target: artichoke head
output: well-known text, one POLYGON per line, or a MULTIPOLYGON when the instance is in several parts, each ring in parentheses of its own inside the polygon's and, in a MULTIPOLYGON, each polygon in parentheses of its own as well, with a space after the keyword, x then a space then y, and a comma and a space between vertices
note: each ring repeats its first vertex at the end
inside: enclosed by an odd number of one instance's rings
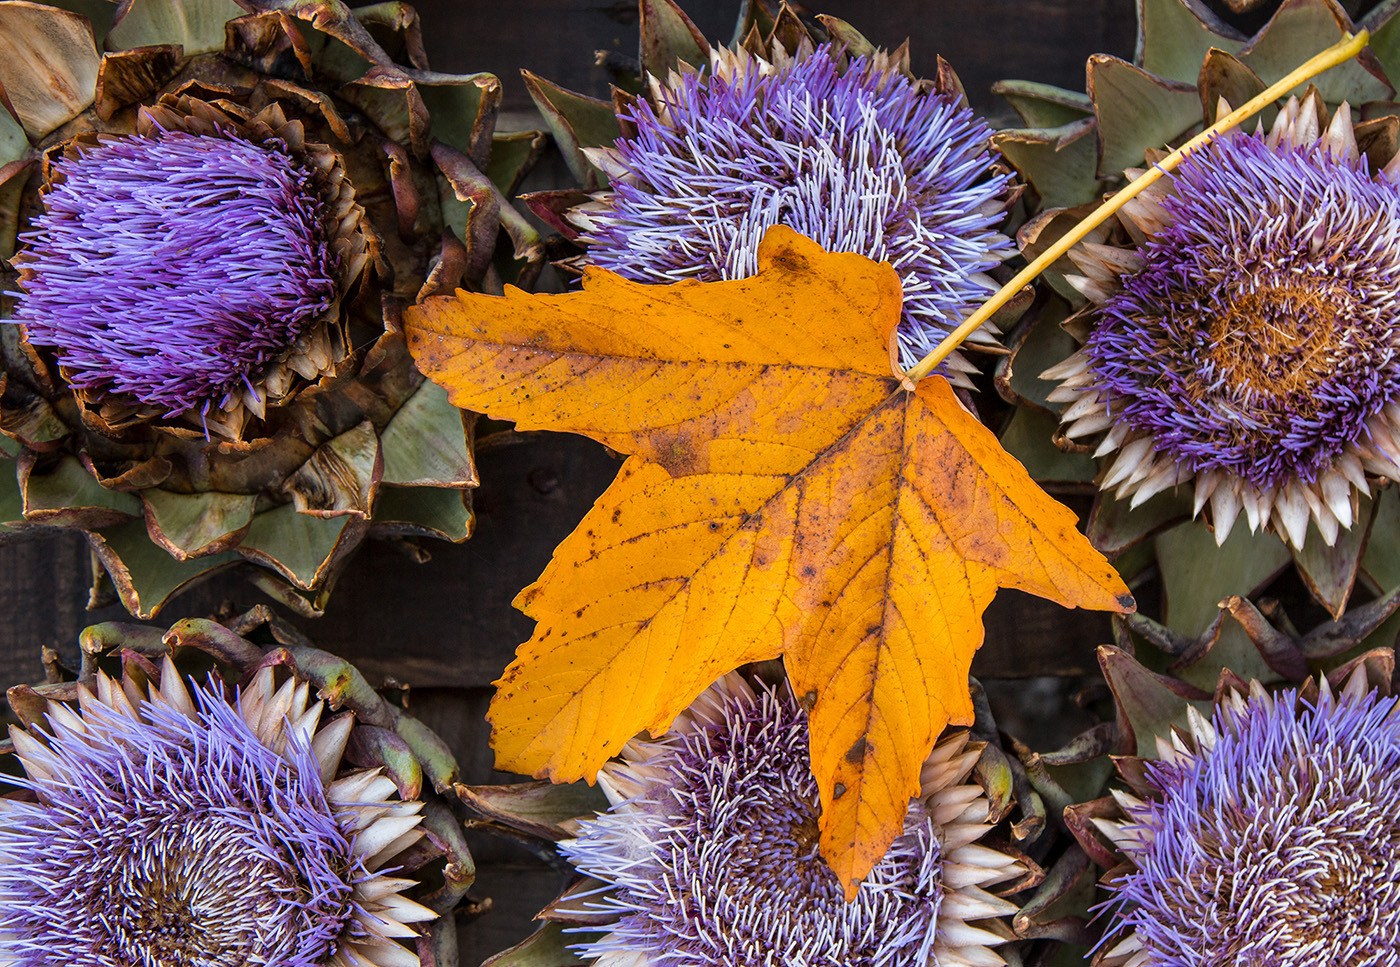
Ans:
MULTIPOLYGON (((80 635, 81 667, 70 669, 46 649, 44 684, 12 686, 6 696, 16 724, 0 747, 6 807, 60 827, 83 828, 87 811, 110 807, 102 832, 88 835, 103 844, 103 871, 86 870, 74 904, 100 903, 110 879, 124 893, 93 926, 59 934, 23 884, 0 891, 9 937, 40 946, 60 957, 80 957, 108 931, 120 931, 122 949, 159 949, 181 962, 300 942, 303 963, 456 967, 458 951, 453 913, 474 881, 475 866, 448 798, 459 771, 449 748, 423 724, 373 689, 355 668, 315 646, 263 606, 229 620, 185 619, 169 629, 113 622, 89 627, 80 635), (156 827, 186 832, 183 837, 149 836, 156 827), (288 876, 301 885, 288 899, 283 884, 288 876), (102 768, 114 760, 125 762, 125 770, 102 768)), ((63 883, 81 861, 74 838, 45 840, 42 850, 22 830, 6 837, 7 862, 23 866, 39 888, 63 883)))
POLYGON ((6 278, 0 342, 4 368, 0 443, 15 472, 0 475, 0 539, 69 528, 84 532, 104 573, 94 592, 100 597, 109 582, 131 613, 151 617, 178 589, 221 568, 239 568, 271 595, 305 614, 320 614, 340 568, 365 536, 465 540, 472 530, 472 421, 414 369, 400 334, 400 310, 422 296, 459 287, 500 292, 505 280, 529 287, 544 263, 540 238, 506 200, 544 147, 539 133, 494 135, 501 84, 490 74, 450 75, 427 68, 417 14, 403 2, 350 10, 337 0, 138 0, 118 6, 4 0, 0 5, 0 76, 11 110, 0 110, 0 253, 6 278), (124 305, 144 305, 143 278, 187 287, 177 300, 219 306, 225 290, 181 281, 259 279, 253 290, 296 288, 279 265, 258 264, 256 251, 208 252, 205 240, 192 238, 187 256, 154 242, 151 255, 121 252, 134 295, 128 304, 114 275, 110 318, 64 324, 63 294, 109 296, 90 279, 69 282, 72 234, 59 205, 83 204, 73 186, 114 170, 107 157, 170 149, 215 155, 226 149, 257 157, 272 155, 301 185, 313 245, 327 268, 302 315, 259 310, 236 338, 192 330, 194 368, 241 350, 243 341, 265 341, 248 366, 191 397, 162 392, 161 366, 172 367, 162 339, 143 336, 145 309, 123 316, 124 305), (122 373, 154 369, 150 395, 119 381, 122 373), (86 342, 75 348, 71 331, 84 328, 86 342))

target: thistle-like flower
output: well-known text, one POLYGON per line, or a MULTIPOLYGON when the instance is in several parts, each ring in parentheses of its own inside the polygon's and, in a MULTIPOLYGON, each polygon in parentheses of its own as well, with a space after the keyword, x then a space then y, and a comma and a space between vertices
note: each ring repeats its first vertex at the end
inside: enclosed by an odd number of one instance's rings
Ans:
POLYGON ((1354 522, 1358 498, 1369 492, 1368 476, 1400 480, 1400 197, 1394 189, 1400 166, 1393 158, 1379 171, 1359 151, 1346 104, 1329 121, 1318 97, 1289 101, 1270 132, 1218 138, 1127 205, 1119 215, 1129 237, 1118 244, 1081 243, 1070 255, 1084 275, 1069 278, 1095 305, 1084 347, 1042 375, 1061 383, 1049 399, 1069 405, 1061 417, 1071 440, 1104 434, 1095 455, 1112 456, 1098 484, 1137 505, 1170 486, 1193 483, 1197 515, 1209 503, 1217 541, 1223 542, 1242 510, 1252 530, 1269 525, 1294 546, 1302 548, 1311 518, 1327 545, 1354 522))
MULTIPOLYGON (((239 137, 155 130, 148 135, 108 140, 94 146, 76 145, 72 156, 57 163, 41 216, 21 240, 25 296, 15 316, 34 346, 53 348, 68 383, 97 399, 118 394, 171 418, 191 409, 228 413, 245 394, 260 413, 264 407, 253 381, 265 386, 265 367, 290 356, 298 339, 333 318, 343 286, 329 232, 339 230, 336 185, 277 143, 259 145, 239 137)), ((322 331, 320 360, 297 363, 313 376, 334 371, 322 331)), ((354 204, 345 207, 350 228, 357 225, 364 212, 354 204)))
POLYGON ((1324 680, 1312 699, 1291 690, 1270 696, 1255 682, 1247 698, 1230 690, 1210 721, 1192 709, 1189 730, 1157 741, 1159 758, 1140 763, 1143 798, 1117 792, 1122 817, 1095 820, 1130 865, 1108 883, 1115 896, 1108 906, 1116 920, 1096 958, 1097 967, 1194 967, 1205 964, 1264 965, 1275 967, 1333 964, 1355 967, 1392 967, 1400 962, 1400 841, 1393 821, 1400 800, 1400 726, 1395 699, 1368 692, 1360 670, 1337 695, 1324 680))
MULTIPOLYGON (((784 223, 833 251, 851 251, 892 263, 902 276, 905 302, 897 337, 900 363, 909 368, 961 322, 995 285, 986 273, 1014 251, 998 227, 1008 201, 1010 180, 990 146, 990 130, 954 91, 935 91, 903 74, 889 54, 848 59, 832 45, 804 46, 792 57, 772 42, 768 60, 744 47, 712 50, 708 71, 650 79, 650 100, 640 100, 621 119, 634 133, 588 155, 612 180, 612 188, 565 215, 587 246, 584 260, 646 283, 743 278, 755 272, 758 244, 768 227, 784 223)), ((949 357, 947 374, 965 385, 974 367, 961 357, 949 357)), ((978 332, 972 341, 993 342, 989 332, 978 332)))
POLYGON ((294 678, 275 688, 272 666, 265 667, 231 701, 216 678, 188 689, 168 656, 155 684, 97 675, 95 692, 81 689, 77 709, 55 702, 48 705, 47 724, 10 732, 25 775, 5 780, 23 792, 0 801, 0 962, 25 967, 108 967, 119 964, 201 967, 415 967, 420 959, 397 941, 437 914, 402 895, 415 881, 391 875, 395 857, 420 840, 420 803, 398 801, 394 783, 377 769, 341 772, 341 758, 355 718, 349 712, 322 723, 323 703, 309 700, 309 685, 294 678))
POLYGON ((512 134, 512 159, 486 177, 501 86, 492 76, 428 72, 417 17, 408 6, 347 8, 338 2, 290 6, 277 0, 163 0, 156 16, 142 3, 86 5, 91 20, 60 3, 0 1, 0 34, 10 42, 0 70, 0 252, 9 292, 0 307, 0 322, 14 323, 0 347, 4 384, 0 423, 20 448, 0 480, 7 528, 65 527, 82 530, 106 574, 95 579, 95 601, 115 592, 132 613, 152 618, 176 590, 231 564, 304 615, 320 614, 342 568, 365 536, 467 538, 472 525, 466 491, 476 483, 469 429, 441 390, 418 375, 399 332, 398 314, 425 290, 501 287, 493 262, 499 230, 515 240, 522 286, 544 265, 538 234, 504 198, 543 145, 535 133, 512 134))
POLYGON ((708 690, 657 740, 635 740, 597 779, 613 806, 608 813, 580 822, 575 838, 560 845, 578 869, 603 883, 593 895, 569 901, 593 922, 610 921, 607 935, 578 948, 602 967, 714 967, 777 962, 795 967, 912 967, 1001 964, 992 949, 1011 934, 968 922, 1014 914, 1015 907, 984 889, 1025 872, 1019 860, 976 843, 988 830, 989 802, 980 786, 963 783, 982 752, 962 731, 942 739, 923 768, 923 793, 911 803, 903 833, 847 904, 840 883, 818 854, 818 796, 808 761, 807 718, 787 690, 755 689, 733 672, 708 690))

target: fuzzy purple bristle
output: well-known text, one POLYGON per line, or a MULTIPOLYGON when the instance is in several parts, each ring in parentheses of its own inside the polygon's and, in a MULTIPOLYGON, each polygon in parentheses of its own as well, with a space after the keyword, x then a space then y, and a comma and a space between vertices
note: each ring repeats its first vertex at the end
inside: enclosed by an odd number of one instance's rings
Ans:
POLYGON ((1269 704, 1253 699, 1242 712, 1217 710, 1215 747, 1174 762, 1150 761, 1146 765, 1148 780, 1161 793, 1143 808, 1130 809, 1126 830, 1146 837, 1147 845, 1129 851, 1136 869, 1111 883, 1120 927, 1104 943, 1111 945, 1122 931, 1133 931, 1151 956, 1144 967, 1198 967, 1207 963, 1291 967, 1333 964, 1354 967, 1397 967, 1400 957, 1400 831, 1400 721, 1394 698, 1323 698, 1315 705, 1298 706, 1296 693, 1286 691, 1269 704))
POLYGON ((1322 146, 1270 148, 1262 137, 1241 135, 1219 139, 1186 159, 1174 173, 1174 193, 1163 200, 1170 224, 1139 247, 1144 264, 1103 307, 1085 347, 1098 388, 1108 391, 1110 413, 1154 437, 1154 445, 1197 473, 1220 469, 1263 489, 1296 479, 1312 483, 1350 443, 1366 439, 1365 422, 1400 395, 1400 192, 1383 176, 1369 174, 1364 158, 1353 162, 1334 158, 1322 146))
POLYGON ((44 212, 22 239, 30 272, 14 321, 24 323, 32 345, 53 349, 71 384, 83 389, 126 396, 172 415, 217 403, 238 386, 252 387, 260 368, 284 353, 338 297, 337 263, 324 226, 325 213, 310 170, 273 144, 257 145, 234 136, 160 132, 154 135, 110 139, 56 164, 57 182, 44 197, 44 212))
POLYGON ((27 791, 35 801, 9 800, 0 805, 0 947, 17 967, 113 967, 116 963, 172 967, 320 967, 333 957, 359 910, 352 896, 353 884, 368 875, 354 856, 352 835, 338 823, 326 799, 315 755, 293 734, 284 756, 265 748, 212 678, 207 688, 192 688, 199 714, 193 719, 160 702, 144 704, 139 722, 94 702, 84 710, 85 733, 51 718, 47 733, 35 730, 47 750, 30 758, 42 771, 3 780, 27 791))
POLYGON ((581 947, 589 957, 617 951, 644 952, 650 962, 675 967, 730 967, 741 964, 799 964, 805 967, 927 967, 934 942, 943 892, 941 850, 935 825, 921 806, 912 804, 901 835, 847 904, 840 881, 818 854, 818 787, 809 767, 807 718, 791 697, 761 690, 756 699, 729 698, 719 726, 666 736, 667 751, 647 763, 665 770, 665 779, 652 781, 643 794, 584 824, 576 839, 561 848, 580 870, 609 884, 591 903, 594 909, 618 918, 607 937, 581 947))
POLYGON ((757 246, 767 228, 783 223, 833 251, 850 251, 893 263, 904 283, 904 308, 899 330, 903 365, 913 366, 987 296, 986 287, 970 277, 1001 263, 1014 248, 995 228, 1005 217, 997 200, 1006 191, 1011 176, 994 172, 989 127, 951 96, 927 94, 907 77, 856 58, 843 73, 830 46, 822 46, 810 58, 767 75, 751 69, 736 78, 689 74, 667 96, 664 122, 645 101, 635 110, 636 137, 618 139, 615 147, 632 178, 614 182, 610 211, 589 211, 589 260, 629 278, 647 283, 744 278, 757 271, 757 246))

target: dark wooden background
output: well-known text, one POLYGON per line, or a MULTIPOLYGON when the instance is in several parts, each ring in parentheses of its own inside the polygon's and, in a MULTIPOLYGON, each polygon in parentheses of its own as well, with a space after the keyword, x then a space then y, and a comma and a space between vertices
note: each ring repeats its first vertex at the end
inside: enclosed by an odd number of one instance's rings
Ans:
MULTIPOLYGON (((508 606, 516 592, 538 576, 556 543, 571 530, 619 466, 602 448, 578 437, 547 435, 481 454, 476 536, 462 545, 431 545, 432 561, 418 566, 390 547, 368 544, 353 561, 323 619, 298 622, 320 645, 353 659, 372 681, 388 679, 410 686, 410 707, 454 745, 468 782, 496 782, 483 718, 492 683, 530 632, 530 622, 508 606)), ((1132 56, 1133 0, 832 0, 809 7, 849 20, 877 44, 893 47, 910 38, 915 72, 930 73, 939 53, 958 69, 974 105, 985 112, 1004 112, 987 88, 999 77, 1027 78, 1082 89, 1085 58, 1098 51, 1132 56)), ((517 71, 524 67, 574 89, 606 97, 607 75, 593 64, 595 49, 636 53, 638 12, 632 0, 417 0, 432 67, 451 72, 493 71, 505 84, 503 128, 539 127, 517 71)), ((1064 611, 1014 592, 1003 592, 987 615, 988 638, 973 670, 986 679, 1002 722, 1046 748, 1081 725, 1068 698, 1078 675, 1094 670, 1093 647, 1108 640, 1106 618, 1064 611), (1041 676, 1034 682, 995 681, 1041 676)), ((0 680, 6 685, 38 678, 41 645, 75 658, 77 633, 89 623, 125 617, 118 608, 86 613, 89 556, 81 538, 69 536, 0 548, 0 680)), ((476 840, 479 876, 474 896, 493 900, 487 912, 461 922, 462 967, 471 967, 530 932, 530 918, 557 890, 560 876, 524 852, 496 840, 476 840)), ((208 613, 225 602, 242 608, 267 600, 246 585, 217 579, 178 598, 161 616, 161 622, 208 613)), ((686 9, 708 37, 729 39, 739 0, 691 0, 686 9)), ((531 187, 564 187, 560 166, 545 165, 531 187)))

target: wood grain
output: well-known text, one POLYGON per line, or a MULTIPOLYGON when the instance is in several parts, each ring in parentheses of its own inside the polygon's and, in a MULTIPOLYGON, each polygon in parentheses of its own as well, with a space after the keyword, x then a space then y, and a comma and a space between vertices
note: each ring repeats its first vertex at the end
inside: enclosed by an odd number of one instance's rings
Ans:
MULTIPOLYGON (((939 54, 957 70, 975 107, 985 111, 1003 106, 989 93, 992 82, 1005 78, 1026 78, 1083 90, 1086 57, 1098 51, 1131 58, 1134 39, 1132 0, 984 0, 978 4, 951 0, 807 0, 809 9, 848 20, 876 44, 893 47, 910 40, 913 70, 924 77, 933 74, 939 54)), ((573 90, 606 97, 609 74, 593 62, 595 49, 636 57, 637 5, 627 0, 516 0, 505 6, 497 0, 420 0, 415 5, 428 25, 424 42, 433 68, 452 72, 492 71, 503 80, 505 110, 526 110, 532 106, 518 72, 526 68, 573 90)), ((740 6, 738 0, 688 0, 682 5, 706 38, 729 41, 740 6)))

